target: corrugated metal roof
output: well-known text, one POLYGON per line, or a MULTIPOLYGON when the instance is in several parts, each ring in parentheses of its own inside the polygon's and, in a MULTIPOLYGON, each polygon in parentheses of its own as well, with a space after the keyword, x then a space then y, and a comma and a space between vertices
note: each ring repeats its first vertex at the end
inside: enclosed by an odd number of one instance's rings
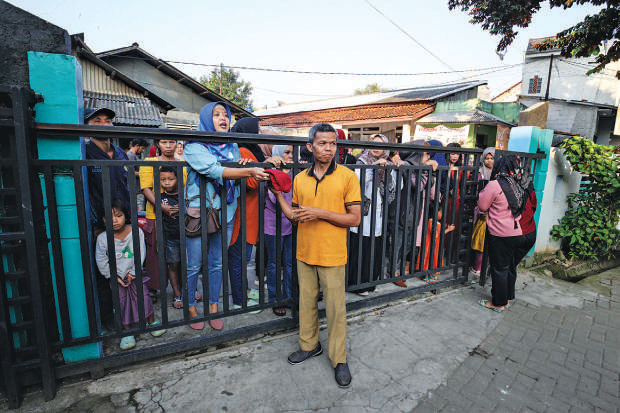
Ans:
POLYGON ((159 110, 146 98, 88 91, 84 90, 84 104, 85 108, 97 107, 98 108, 105 107, 114 111, 116 115, 113 122, 117 125, 147 127, 161 127, 163 123, 159 110))
POLYGON ((371 104, 424 100, 431 101, 482 85, 487 84, 487 81, 473 81, 468 82, 434 85, 389 91, 378 93, 320 100, 280 106, 280 107, 256 111, 254 115, 261 116, 300 112, 356 106, 371 104))
POLYGON ((419 124, 443 124, 447 123, 466 124, 481 124, 492 125, 501 124, 513 127, 517 125, 507 121, 489 113, 475 108, 474 110, 449 112, 435 112, 422 118, 416 122, 419 124))
POLYGON ((135 97, 144 97, 144 94, 121 81, 117 79, 113 79, 108 75, 104 69, 86 59, 79 59, 82 66, 83 84, 83 89, 93 92, 116 94, 135 97))

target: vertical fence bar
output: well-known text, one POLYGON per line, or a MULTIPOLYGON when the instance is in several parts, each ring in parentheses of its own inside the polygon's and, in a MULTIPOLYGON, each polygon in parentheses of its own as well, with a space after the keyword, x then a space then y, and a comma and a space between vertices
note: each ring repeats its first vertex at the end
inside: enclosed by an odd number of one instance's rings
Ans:
MULTIPOLYGON (((220 190, 221 206, 221 212, 222 216, 221 223, 221 231, 222 275, 222 287, 223 291, 222 295, 224 298, 223 302, 224 308, 224 312, 228 312, 228 303, 227 298, 230 294, 228 281, 228 277, 224 276, 229 273, 228 246, 228 231, 227 200, 227 180, 223 180, 220 190)), ((247 301, 243 303, 243 308, 247 308, 247 301)))
POLYGON ((146 326, 144 318, 145 312, 145 307, 143 289, 142 253, 146 254, 146 251, 141 251, 140 233, 141 231, 138 225, 136 191, 137 187, 135 173, 135 165, 130 165, 127 167, 129 171, 127 175, 128 179, 128 184, 130 199, 130 203, 129 207, 130 211, 130 216, 132 231, 132 240, 134 255, 134 264, 136 275, 135 279, 138 304, 139 322, 139 326, 140 330, 144 330, 146 326))
MULTIPOLYGON (((53 179, 53 171, 52 167, 44 167, 43 171, 47 204, 48 219, 54 272, 56 284, 56 291, 58 299, 58 304, 61 326, 62 337, 61 341, 72 341, 72 336, 70 323, 64 267, 62 260, 62 255, 60 241, 60 235, 56 197, 55 185, 53 179)), ((94 332, 91 328, 90 333, 94 332)), ((89 320, 91 319, 89 314, 89 320)))
MULTIPOLYGON (((177 164, 177 181, 179 214, 179 229, 180 253, 180 264, 178 269, 177 278, 182 289, 183 311, 183 319, 185 320, 189 319, 188 310, 187 255, 187 245, 185 233, 185 224, 186 208, 190 205, 186 205, 185 196, 185 186, 188 184, 185 181, 185 167, 177 164)), ((203 187, 202 180, 200 180, 199 188, 199 192, 201 195, 203 187)), ((167 318, 163 320, 164 327, 167 327, 168 320, 167 318)))
MULTIPOLYGON (((370 251, 367 251, 370 255, 369 274, 369 279, 365 282, 374 282, 376 277, 374 273, 375 257, 375 242, 376 230, 375 232, 377 218, 376 220, 378 204, 378 196, 380 196, 378 188, 378 180, 379 176, 376 171, 385 167, 381 166, 373 166, 371 170, 372 172, 372 195, 371 216, 369 232, 371 244, 370 245, 370 251)), ((386 175, 384 175, 385 180, 386 175)))
MULTIPOLYGON (((413 209, 414 224, 413 226, 411 247, 413 250, 413 262, 409 270, 413 273, 419 271, 417 267, 416 257, 417 245, 418 238, 417 231, 422 212, 421 208, 422 208, 421 204, 425 190, 423 189, 424 183, 422 182, 423 178, 423 170, 419 166, 414 170, 412 170, 412 174, 415 174, 416 178, 415 193, 415 198, 413 204, 414 211, 413 209)), ((424 245, 422 241, 420 245, 424 245)))
POLYGON ((119 292, 119 285, 117 281, 118 274, 117 270, 115 244, 113 226, 113 212, 111 208, 112 202, 111 195, 110 172, 110 167, 106 165, 102 164, 102 183, 104 203, 104 212, 105 228, 108 251, 108 255, 110 274, 110 287, 112 291, 115 325, 117 332, 122 331, 121 320, 121 314, 119 292))
MULTIPOLYGON (((256 268, 256 275, 259 282, 259 286, 258 290, 259 294, 259 302, 264 303, 268 301, 265 297, 264 287, 265 283, 265 254, 264 252, 265 248, 264 217, 266 197, 266 189, 265 184, 261 182, 258 187, 258 203, 259 207, 258 238, 256 247, 257 249, 255 254, 256 268)), ((276 216, 279 217, 278 213, 279 203, 276 201, 276 216)))
MULTIPOLYGON (((167 320, 168 316, 167 299, 166 287, 167 283, 167 266, 165 260, 165 249, 163 225, 163 215, 161 199, 160 167, 155 165, 152 167, 153 175, 153 192, 155 200, 154 210, 156 217, 155 222, 157 257, 159 274, 156 275, 159 277, 159 283, 160 289, 159 293, 161 306, 162 317, 167 320)), ((142 312, 140 319, 142 324, 144 315, 142 312)))
POLYGON ((357 261, 358 263, 357 267, 356 282, 356 290, 361 282, 361 278, 363 253, 363 238, 365 223, 364 224, 365 218, 364 212, 365 208, 365 203, 369 201, 366 198, 366 175, 367 169, 361 166, 356 165, 358 169, 359 173, 360 185, 362 197, 362 215, 358 229, 358 241, 357 239, 358 247, 357 261))
POLYGON ((385 268, 387 253, 387 241, 389 236, 388 231, 389 197, 389 187, 392 181, 393 166, 389 165, 386 169, 384 179, 384 189, 381 215, 382 217, 382 228, 381 232, 382 238, 381 252, 382 250, 381 259, 380 273, 376 280, 383 280, 385 277, 385 268))
MULTIPOLYGON (((240 245, 240 258, 241 280, 241 286, 242 308, 246 310, 248 301, 247 292, 248 287, 247 282, 247 264, 248 266, 247 257, 247 178, 240 180, 241 193, 238 202, 239 202, 238 207, 240 211, 240 227, 238 235, 238 241, 240 245)), ((229 298, 225 296, 226 302, 229 298)), ((231 284, 231 290, 233 287, 231 282, 231 284)), ((232 265, 238 264, 237 262, 232 265)))
POLYGON ((91 265, 94 250, 93 247, 89 242, 89 231, 86 216, 85 188, 83 177, 83 168, 78 165, 74 165, 72 169, 75 188, 77 218, 78 222, 78 231, 80 235, 80 243, 82 262, 82 267, 84 275, 85 296, 87 308, 90 337, 97 335, 97 327, 95 301, 95 289, 93 285, 96 275, 91 271, 94 269, 91 265))
MULTIPOLYGON (((407 238, 407 231, 409 227, 409 210, 411 206, 411 197, 412 175, 413 171, 411 168, 407 168, 407 173, 404 185, 405 185, 405 209, 404 214, 405 218, 405 222, 403 230, 402 243, 400 262, 400 275, 405 277, 405 267, 407 259, 407 255, 413 250, 414 252, 416 247, 412 245, 408 245, 407 238)), ((412 254, 409 270, 410 275, 412 272, 412 265, 415 265, 415 254, 413 251, 412 254)), ((413 231, 415 234, 415 227, 413 227, 413 231)))
POLYGON ((395 203, 396 207, 392 238, 392 252, 390 262, 389 276, 391 277, 395 276, 397 271, 398 271, 397 264, 399 245, 401 246, 402 238, 406 237, 406 229, 401 236, 400 231, 400 212, 402 192, 401 183, 403 183, 403 172, 407 169, 401 166, 397 169, 396 192, 396 196, 395 203))

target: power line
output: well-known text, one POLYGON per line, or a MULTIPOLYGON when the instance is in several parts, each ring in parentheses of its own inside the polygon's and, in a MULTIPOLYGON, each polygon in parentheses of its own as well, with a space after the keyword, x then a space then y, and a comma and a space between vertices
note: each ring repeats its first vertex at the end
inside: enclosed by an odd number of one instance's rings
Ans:
POLYGON ((364 0, 368 5, 387 20, 410 39, 414 42, 420 47, 428 53, 445 66, 452 70, 454 72, 458 72, 446 62, 445 62, 422 44, 406 31, 395 22, 387 16, 380 10, 367 0, 364 0))
MULTIPOLYGON (((476 72, 483 72, 489 70, 499 70, 508 69, 523 65, 523 63, 517 63, 517 64, 488 67, 476 69, 467 69, 446 71, 407 73, 370 73, 348 72, 335 72, 313 71, 262 67, 242 66, 228 65, 224 64, 223 67, 229 69, 259 71, 285 73, 317 75, 334 76, 421 76, 459 73, 476 72)), ((163 63, 170 63, 194 66, 220 68, 220 64, 212 64, 172 60, 156 59, 163 63)), ((146 61, 153 61, 153 59, 134 56, 123 56, 123 58, 127 58, 146 61)))

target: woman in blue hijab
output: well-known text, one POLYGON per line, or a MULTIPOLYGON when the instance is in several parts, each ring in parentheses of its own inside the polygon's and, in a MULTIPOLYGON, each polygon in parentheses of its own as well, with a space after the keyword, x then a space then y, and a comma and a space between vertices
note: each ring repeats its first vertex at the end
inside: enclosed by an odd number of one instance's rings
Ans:
MULTIPOLYGON (((222 222, 220 211, 221 229, 213 234, 208 234, 208 269, 202 273, 208 275, 209 291, 209 313, 217 313, 220 291, 222 283, 222 257, 227 251, 223 251, 221 231, 227 231, 227 247, 230 243, 237 201, 240 192, 237 180, 252 177, 259 181, 267 181, 269 177, 262 168, 234 168, 222 166, 221 162, 238 162, 245 165, 245 160, 241 159, 239 149, 236 143, 223 143, 188 142, 184 148, 184 157, 189 166, 185 195, 188 209, 200 207, 201 201, 199 186, 199 173, 207 178, 206 191, 207 205, 220 210, 225 207, 227 222, 222 222), (225 199, 220 198, 221 186, 225 186, 227 195, 225 199)), ((193 293, 196 289, 198 277, 202 267, 202 241, 200 237, 186 237, 188 300, 190 317, 198 317, 193 293)), ((224 102, 212 102, 203 107, 200 113, 199 131, 216 132, 228 132, 231 121, 231 111, 224 102)), ((213 319, 208 322, 212 328, 220 331, 223 327, 223 320, 213 319)), ((204 326, 204 321, 190 324, 193 329, 201 330, 204 326)))

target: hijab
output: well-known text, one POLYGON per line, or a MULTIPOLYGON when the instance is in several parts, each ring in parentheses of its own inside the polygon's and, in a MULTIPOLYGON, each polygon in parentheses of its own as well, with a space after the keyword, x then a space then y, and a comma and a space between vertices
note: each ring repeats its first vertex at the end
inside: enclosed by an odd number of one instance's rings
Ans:
MULTIPOLYGON (((216 105, 222 105, 226 110, 228 118, 231 119, 231 111, 227 104, 223 102, 211 102, 203 107, 200 112, 199 119, 199 124, 196 130, 203 131, 215 132, 215 127, 213 123, 213 112, 216 105)), ((222 144, 197 142, 189 142, 186 144, 201 144, 207 148, 211 154, 215 156, 218 162, 228 162, 235 161, 229 155, 234 152, 238 152, 238 147, 236 143, 226 143, 222 144)), ((235 201, 234 185, 234 181, 230 180, 226 181, 227 196, 226 203, 230 204, 235 201)), ((220 185, 218 181, 213 181, 213 183, 216 193, 218 193, 220 185)), ((198 175, 196 175, 196 179, 198 179, 198 175)))
MULTIPOLYGON (((416 150, 414 151, 399 151, 399 155, 402 160, 414 166, 420 166, 422 163, 422 157, 425 152, 416 150)), ((425 145, 425 139, 417 139, 408 143, 415 145, 425 145)))
POLYGON ((277 156, 282 157, 288 146, 292 146, 290 145, 274 145, 272 148, 272 156, 277 156))
MULTIPOLYGON (((239 133, 254 134, 259 134, 259 122, 258 118, 248 117, 237 120, 231 129, 231 132, 239 133)), ((239 143, 238 146, 243 147, 249 150, 256 158, 258 162, 265 162, 265 157, 261 149, 258 144, 254 143, 239 143)))
POLYGON ((490 180, 492 173, 493 169, 485 166, 484 161, 487 155, 490 154, 495 158, 495 147, 488 147, 483 151, 481 159, 481 167, 479 168, 479 172, 482 178, 482 180, 490 180))
MULTIPOLYGON (((445 157, 442 153, 436 152, 431 152, 431 158, 429 159, 437 161, 439 167, 440 166, 447 166, 447 163, 445 157)), ((439 147, 443 147, 442 143, 438 140, 430 140, 426 141, 426 143, 431 146, 439 147)))
MULTIPOLYGON (((365 149, 358 159, 358 163, 360 161, 367 165, 371 165, 380 159, 389 159, 389 150, 383 150, 381 155, 378 158, 372 155, 371 149, 365 149)), ((378 177, 378 185, 382 184, 385 174, 385 169, 377 169, 378 177)), ((381 134, 376 134, 370 139, 373 140, 378 137, 385 143, 389 142, 388 138, 381 134)))
POLYGON ((508 155, 495 160, 494 166, 491 178, 497 180, 506 197, 515 222, 515 230, 517 227, 516 218, 523 213, 527 201, 533 188, 532 184, 527 174, 520 165, 520 157, 513 155, 508 155))

